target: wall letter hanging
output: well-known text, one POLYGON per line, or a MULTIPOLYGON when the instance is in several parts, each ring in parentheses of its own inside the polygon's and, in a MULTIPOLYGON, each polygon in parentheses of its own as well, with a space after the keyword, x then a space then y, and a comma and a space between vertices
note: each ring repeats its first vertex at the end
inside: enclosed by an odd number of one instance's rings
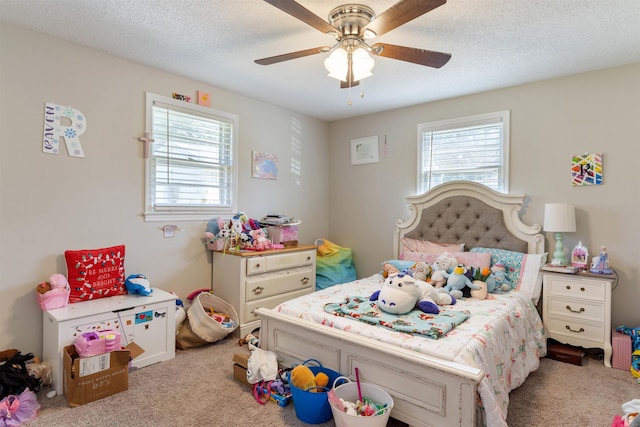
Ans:
POLYGON ((602 153, 586 154, 580 155, 574 155, 572 158, 571 174, 572 182, 572 186, 587 185, 599 185, 603 183, 603 170, 602 153))
POLYGON ((85 158, 79 138, 79 136, 85 133, 87 124, 84 114, 77 110, 71 107, 66 107, 47 102, 45 105, 44 118, 43 149, 43 153, 54 154, 59 154, 60 137, 64 140, 66 144, 68 154, 73 157, 85 158))

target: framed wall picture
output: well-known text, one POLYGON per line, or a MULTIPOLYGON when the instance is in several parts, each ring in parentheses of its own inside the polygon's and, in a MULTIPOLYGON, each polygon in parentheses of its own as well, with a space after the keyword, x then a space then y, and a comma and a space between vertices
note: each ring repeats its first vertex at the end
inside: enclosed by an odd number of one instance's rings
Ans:
POLYGON ((252 177, 256 178, 273 180, 277 179, 278 171, 278 159, 277 155, 273 154, 256 151, 252 151, 252 177))
POLYGON ((379 162, 379 147, 378 136, 373 136, 351 140, 351 164, 354 165, 366 164, 379 162))

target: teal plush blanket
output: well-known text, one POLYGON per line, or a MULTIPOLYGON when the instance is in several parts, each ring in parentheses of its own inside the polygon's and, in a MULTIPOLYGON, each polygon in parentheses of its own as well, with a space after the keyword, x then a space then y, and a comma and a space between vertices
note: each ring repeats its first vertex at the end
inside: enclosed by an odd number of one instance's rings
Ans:
POLYGON ((369 301, 369 297, 353 296, 340 303, 329 303, 324 306, 324 310, 333 315, 345 317, 371 324, 388 328, 401 332, 422 335, 429 338, 437 339, 443 336, 460 324, 468 319, 470 315, 468 311, 455 311, 442 308, 437 315, 425 313, 419 310, 414 310, 406 314, 398 315, 384 312, 378 308, 375 301, 369 301))

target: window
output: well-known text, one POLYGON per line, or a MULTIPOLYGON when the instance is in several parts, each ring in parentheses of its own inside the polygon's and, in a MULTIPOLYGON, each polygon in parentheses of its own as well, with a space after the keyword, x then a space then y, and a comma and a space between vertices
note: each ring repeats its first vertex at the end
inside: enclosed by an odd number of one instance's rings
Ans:
POLYGON ((455 180, 468 180, 484 184, 499 192, 508 193, 509 117, 509 111, 498 112, 455 119, 422 124, 418 125, 418 195, 440 184, 455 180))
POLYGON ((236 209, 237 168, 236 151, 237 132, 238 121, 237 116, 170 98, 147 93, 147 130, 153 139, 146 164, 146 194, 145 221, 186 220, 208 220, 213 215, 233 213, 236 209))

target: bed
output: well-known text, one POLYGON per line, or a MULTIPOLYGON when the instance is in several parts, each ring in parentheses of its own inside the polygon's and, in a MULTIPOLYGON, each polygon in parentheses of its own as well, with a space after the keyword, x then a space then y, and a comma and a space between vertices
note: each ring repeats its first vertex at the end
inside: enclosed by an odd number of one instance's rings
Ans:
POLYGON ((540 225, 525 225, 518 216, 526 196, 501 194, 479 184, 465 181, 455 181, 438 186, 423 195, 406 197, 410 214, 409 219, 396 221, 393 239, 393 261, 422 254, 407 253, 407 242, 419 241, 452 244, 464 244, 465 251, 489 252, 493 263, 497 254, 519 254, 518 282, 513 290, 502 294, 492 294, 485 300, 466 298, 442 309, 469 312, 469 318, 438 339, 403 333, 328 313, 323 309, 329 303, 335 303, 348 296, 369 295, 380 287, 383 277, 379 274, 338 285, 285 302, 273 309, 259 308, 257 312, 261 319, 260 340, 262 349, 276 351, 283 366, 291 366, 309 358, 317 359, 325 366, 354 378, 357 366, 362 380, 382 386, 394 399, 393 417, 412 426, 505 426, 509 392, 523 383, 529 373, 537 369, 540 359, 546 352, 546 339, 543 325, 536 308, 541 289, 540 268, 546 259, 540 225))

